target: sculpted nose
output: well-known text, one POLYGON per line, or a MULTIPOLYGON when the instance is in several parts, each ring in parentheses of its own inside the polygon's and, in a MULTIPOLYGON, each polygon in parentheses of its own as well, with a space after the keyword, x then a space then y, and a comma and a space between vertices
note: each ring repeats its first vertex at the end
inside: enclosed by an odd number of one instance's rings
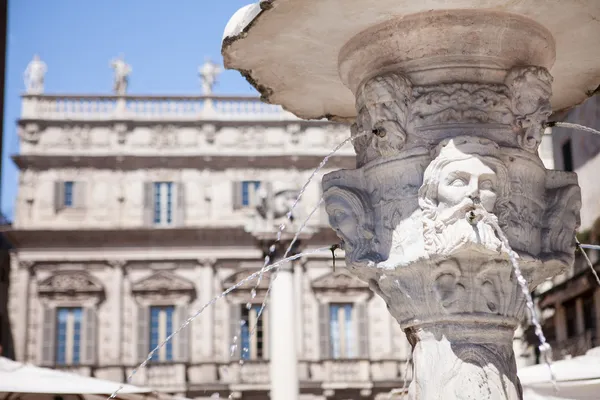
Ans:
POLYGON ((467 194, 466 192, 467 197, 473 200, 479 200, 479 191, 478 187, 477 182, 472 180, 469 184, 467 190, 467 194))

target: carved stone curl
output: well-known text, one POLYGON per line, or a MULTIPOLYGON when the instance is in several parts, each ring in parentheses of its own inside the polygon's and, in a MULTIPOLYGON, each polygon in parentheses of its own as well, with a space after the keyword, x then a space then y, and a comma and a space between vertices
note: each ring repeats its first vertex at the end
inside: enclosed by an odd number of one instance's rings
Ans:
POLYGON ((370 79, 361 86, 358 92, 356 106, 358 114, 356 121, 351 128, 353 137, 366 132, 368 134, 353 141, 357 156, 357 165, 363 165, 374 158, 396 156, 404 145, 406 138, 405 128, 407 120, 409 104, 412 100, 412 86, 408 78, 398 74, 390 73, 370 79))
POLYGON ((553 78, 544 67, 528 66, 526 67, 515 67, 508 73, 505 82, 509 89, 511 94, 511 108, 515 118, 514 119, 513 127, 518 133, 518 143, 524 149, 531 152, 536 152, 541 140, 544 128, 543 123, 547 121, 552 112, 550 101, 552 93, 552 86, 553 78))

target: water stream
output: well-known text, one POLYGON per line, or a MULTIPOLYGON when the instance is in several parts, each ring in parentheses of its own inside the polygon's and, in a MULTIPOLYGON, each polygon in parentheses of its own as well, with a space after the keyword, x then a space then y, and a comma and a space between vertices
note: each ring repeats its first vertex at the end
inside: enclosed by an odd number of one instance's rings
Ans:
POLYGON ((558 390, 556 381, 556 377, 552 368, 551 361, 551 346, 547 341, 542 329, 540 321, 537 314, 527 281, 522 274, 518 260, 518 254, 512 249, 506 236, 499 225, 496 217, 485 210, 482 205, 478 204, 476 209, 473 213, 478 214, 482 217, 483 221, 489 224, 495 230, 498 237, 503 244, 511 262, 517 281, 526 300, 526 305, 530 315, 531 321, 535 328, 535 333, 540 342, 539 349, 544 361, 548 367, 554 389, 558 390))
POLYGON ((575 238, 576 244, 579 249, 583 255, 589 268, 590 268, 599 286, 600 286, 600 278, 597 272, 594 267, 592 262, 584 249, 587 248, 596 250, 600 250, 600 246, 590 245, 581 244, 577 238, 575 238))

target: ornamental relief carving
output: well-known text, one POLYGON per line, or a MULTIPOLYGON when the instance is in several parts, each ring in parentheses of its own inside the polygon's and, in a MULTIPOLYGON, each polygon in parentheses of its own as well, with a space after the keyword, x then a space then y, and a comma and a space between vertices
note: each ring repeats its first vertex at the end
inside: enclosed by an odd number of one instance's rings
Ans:
POLYGON ((368 290, 368 285, 356 278, 344 272, 338 271, 336 272, 332 272, 313 280, 311 285, 314 290, 333 291, 364 290, 368 290))
POLYGON ((509 93, 507 87, 503 85, 467 83, 454 83, 420 87, 416 87, 413 92, 415 99, 411 105, 410 124, 412 128, 420 128, 435 125, 454 123, 486 123, 511 124, 513 117, 511 111, 509 93))
POLYGON ((195 293, 195 288, 194 283, 170 271, 160 270, 159 271, 151 275, 132 284, 131 289, 133 293, 152 292, 184 292, 195 293))
POLYGON ((506 86, 509 88, 511 96, 511 109, 514 116, 513 127, 517 132, 518 143, 524 149, 531 152, 536 152, 541 140, 544 131, 543 123, 547 121, 552 112, 550 101, 552 93, 552 86, 553 78, 545 68, 533 66, 513 68, 508 74, 505 81, 506 86))
POLYGON ((362 85, 358 92, 356 106, 358 114, 355 123, 351 128, 351 136, 355 137, 360 134, 367 133, 367 135, 358 138, 353 141, 357 156, 357 165, 363 165, 373 159, 380 157, 390 157, 398 154, 403 147, 406 140, 406 122, 408 115, 408 107, 412 100, 412 85, 407 78, 399 74, 390 73, 373 78, 362 85))
POLYGON ((544 130, 543 125, 551 114, 550 102, 552 77, 547 70, 541 67, 527 66, 510 69, 503 84, 457 82, 425 86, 413 86, 408 78, 399 73, 387 73, 368 80, 358 89, 356 105, 357 113, 356 121, 351 128, 351 135, 356 138, 353 142, 357 157, 357 166, 360 167, 375 160, 397 156, 404 147, 412 147, 431 142, 432 138, 442 136, 447 129, 477 124, 485 124, 507 130, 506 140, 531 153, 536 153, 544 130), (516 134, 513 138, 508 131, 516 134))
POLYGON ((19 137, 25 142, 32 144, 38 144, 42 131, 39 125, 34 123, 29 123, 24 125, 19 125, 17 129, 19 137))
POLYGON ((73 299, 74 297, 103 296, 104 294, 104 287, 98 280, 85 272, 77 271, 65 271, 56 273, 38 283, 38 293, 42 296, 49 296, 54 299, 63 298, 73 299))

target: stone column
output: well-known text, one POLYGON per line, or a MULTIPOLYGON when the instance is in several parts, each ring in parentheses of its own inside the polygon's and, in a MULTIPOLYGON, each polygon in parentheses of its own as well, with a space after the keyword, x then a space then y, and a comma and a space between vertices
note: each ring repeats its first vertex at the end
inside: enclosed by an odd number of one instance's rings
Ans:
MULTIPOLYGON (((275 280, 272 283, 269 305, 269 347, 271 393, 270 400, 298 400, 299 393, 298 359, 296 349, 296 322, 295 291, 293 266, 290 262, 279 267, 275 280)), ((279 261, 290 243, 285 240, 278 243, 276 251, 271 254, 271 262, 279 261)), ((272 242, 265 241, 263 247, 265 251, 272 242)))
POLYGON ((296 341, 297 357, 300 358, 303 356, 303 329, 304 325, 303 320, 303 291, 304 269, 302 262, 297 261, 293 263, 294 279, 294 290, 295 310, 294 310, 296 334, 296 341))
POLYGON ((399 23, 392 19, 354 37, 340 52, 340 73, 347 86, 355 93, 358 117, 352 127, 358 169, 333 172, 323 178, 324 195, 330 223, 344 243, 347 266, 387 302, 388 308, 406 333, 413 349, 414 378, 409 391, 411 399, 522 399, 512 342, 514 331, 525 312, 525 299, 515 277, 507 249, 494 226, 499 226, 518 255, 520 266, 531 288, 568 267, 574 256, 573 237, 579 222, 580 195, 575 174, 545 170, 537 152, 543 131, 543 124, 550 114, 551 77, 548 71, 554 56, 553 43, 542 26, 510 16, 500 16, 494 24, 486 13, 456 12, 460 15, 441 13, 399 23), (468 37, 475 34, 482 47, 470 47, 446 32, 458 31, 468 37), (503 25, 508 47, 492 45, 498 24, 503 25), (394 52, 399 45, 401 53, 415 56, 410 62, 401 62, 394 52), (467 217, 472 210, 479 210, 488 217, 476 221, 467 217), (416 35, 421 39, 417 48, 403 43, 416 35))

